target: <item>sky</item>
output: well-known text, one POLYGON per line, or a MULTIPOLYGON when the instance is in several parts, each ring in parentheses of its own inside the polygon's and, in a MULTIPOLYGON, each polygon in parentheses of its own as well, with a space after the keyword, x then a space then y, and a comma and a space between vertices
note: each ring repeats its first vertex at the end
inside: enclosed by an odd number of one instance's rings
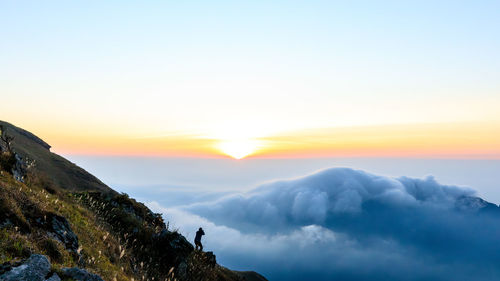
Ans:
POLYGON ((17 1, 1 0, 0 5, 0 72, 1 118, 40 135, 59 153, 87 155, 128 155, 214 157, 299 157, 352 156, 500 159, 500 81, 500 38, 497 34, 500 22, 498 1, 161 1, 17 1))
POLYGON ((191 241, 198 226, 206 228, 205 248, 216 253, 219 264, 238 270, 256 270, 272 280, 420 280, 499 280, 498 213, 477 210, 486 203, 472 197, 479 196, 492 203, 500 204, 500 113, 500 35, 500 1, 260 1, 91 1, 46 1, 0 0, 0 119, 32 132, 50 144, 52 149, 92 173, 119 192, 126 192, 160 214, 191 241))

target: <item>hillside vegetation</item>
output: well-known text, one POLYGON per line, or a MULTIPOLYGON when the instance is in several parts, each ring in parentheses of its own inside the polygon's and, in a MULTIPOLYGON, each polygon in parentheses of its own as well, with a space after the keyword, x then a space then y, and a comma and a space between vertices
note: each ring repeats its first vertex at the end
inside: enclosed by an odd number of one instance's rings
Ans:
POLYGON ((11 152, 3 142, 0 166, 0 265, 0 281, 2 275, 34 254, 41 254, 49 257, 51 264, 51 274, 57 273, 63 280, 71 280, 65 268, 78 267, 98 275, 107 281, 122 280, 266 280, 255 272, 238 272, 229 270, 217 264, 214 254, 195 251, 190 243, 180 233, 168 229, 160 214, 153 213, 147 207, 124 194, 118 193, 81 168, 50 151, 50 146, 33 134, 4 122, 0 122, 3 128, 2 135, 6 134, 13 137, 11 152), (17 172, 22 172, 21 178, 15 176, 17 172))

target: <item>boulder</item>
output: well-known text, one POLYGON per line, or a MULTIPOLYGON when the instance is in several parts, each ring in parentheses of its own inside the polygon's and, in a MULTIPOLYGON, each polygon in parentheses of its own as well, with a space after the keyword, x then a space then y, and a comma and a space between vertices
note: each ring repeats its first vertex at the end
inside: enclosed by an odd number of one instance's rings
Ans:
MULTIPOLYGON (((0 276, 0 281, 62 281, 58 274, 54 273, 47 278, 47 277, 51 271, 51 264, 45 255, 34 254, 28 259, 23 262, 19 262, 12 264, 2 264, 2 268, 7 271, 0 276)), ((77 268, 63 268, 62 271, 63 277, 67 277, 77 281, 104 281, 102 278, 95 274, 90 273, 83 269, 77 268)))
POLYGON ((54 273, 51 277, 45 280, 46 281, 61 281, 60 277, 58 275, 54 273))
POLYGON ((216 264, 216 256, 212 253, 214 252, 208 251, 210 252, 205 252, 201 254, 201 259, 203 262, 204 263, 208 265, 212 268, 214 268, 216 264))
POLYGON ((180 234, 176 232, 172 232, 165 229, 159 233, 154 236, 155 242, 157 249, 160 249, 158 253, 159 255, 163 255, 168 258, 175 257, 174 259, 166 263, 168 264, 174 264, 172 265, 177 266, 182 262, 186 260, 189 255, 194 249, 191 243, 188 242, 185 237, 180 234))
POLYGON ((212 268, 215 267, 216 263, 216 256, 212 253, 214 252, 207 252, 207 259, 209 264, 212 268))
POLYGON ((25 262, 18 266, 12 268, 7 272, 0 276, 0 281, 45 281, 45 278, 50 271, 51 265, 47 258, 43 255, 33 254, 25 262))
POLYGON ((0 265, 0 276, 9 271, 14 267, 15 267, 19 266, 23 264, 23 262, 18 260, 12 260, 8 262, 6 262, 0 265))
POLYGON ((78 248, 78 238, 76 234, 72 230, 69 223, 66 218, 58 215, 53 214, 51 220, 51 227, 50 231, 54 234, 57 239, 63 243, 67 249, 76 253, 78 248))
POLYGON ((79 245, 77 235, 73 232, 71 227, 69 223, 65 217, 56 214, 51 212, 45 212, 38 210, 31 212, 25 213, 25 216, 32 226, 38 227, 44 229, 48 235, 64 244, 65 248, 70 251, 76 253, 79 245))
POLYGON ((24 182, 24 178, 26 174, 26 166, 21 156, 18 154, 14 152, 14 156, 16 161, 15 165, 12 168, 12 174, 15 179, 16 180, 20 182, 24 182))

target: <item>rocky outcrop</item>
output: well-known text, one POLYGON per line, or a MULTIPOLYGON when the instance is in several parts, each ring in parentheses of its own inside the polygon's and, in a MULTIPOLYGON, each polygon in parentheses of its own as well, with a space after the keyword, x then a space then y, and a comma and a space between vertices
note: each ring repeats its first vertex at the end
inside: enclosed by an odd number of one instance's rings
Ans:
POLYGON ((26 175, 27 170, 26 165, 20 155, 16 153, 14 153, 14 157, 16 161, 15 165, 13 166, 12 171, 13 176, 17 181, 24 182, 24 179, 26 175))
POLYGON ((51 219, 50 230, 53 235, 60 241, 65 245, 66 249, 76 253, 78 248, 78 239, 77 235, 73 232, 69 223, 66 218, 58 215, 53 214, 51 219))
POLYGON ((178 265, 185 260, 194 249, 191 243, 188 242, 184 236, 176 232, 172 232, 165 229, 156 235, 152 237, 154 242, 159 249, 163 249, 167 253, 175 253, 176 259, 174 264, 178 265))
POLYGON ((50 277, 45 281, 61 281, 61 278, 55 273, 50 277))
MULTIPOLYGON (((37 254, 33 254, 28 259, 21 263, 17 263, 12 266, 5 264, 1 266, 6 270, 0 277, 0 281, 61 281, 61 279, 57 273, 51 271, 51 265, 47 257, 37 254)), ((61 276, 77 281, 104 281, 100 276, 90 273, 83 269, 74 267, 76 268, 63 268, 61 271, 61 276)))
POLYGON ((13 175, 14 179, 20 182, 24 182, 24 177, 25 179, 27 169, 27 165, 25 165, 21 156, 15 152, 5 150, 0 144, 0 169, 4 170, 13 175))
POLYGON ((47 280, 46 277, 49 273, 51 268, 50 262, 48 260, 46 256, 34 254, 22 264, 11 268, 9 271, 0 276, 0 281, 43 281, 47 280))
POLYGON ((203 263, 208 265, 209 267, 214 268, 216 264, 216 256, 212 253, 214 252, 208 251, 210 252, 204 252, 203 255, 203 263))
POLYGON ((34 212, 36 213, 26 214, 32 226, 35 226, 44 229, 48 235, 64 244, 65 248, 70 251, 76 253, 79 246, 78 239, 77 235, 73 231, 69 223, 65 217, 49 212, 34 212))

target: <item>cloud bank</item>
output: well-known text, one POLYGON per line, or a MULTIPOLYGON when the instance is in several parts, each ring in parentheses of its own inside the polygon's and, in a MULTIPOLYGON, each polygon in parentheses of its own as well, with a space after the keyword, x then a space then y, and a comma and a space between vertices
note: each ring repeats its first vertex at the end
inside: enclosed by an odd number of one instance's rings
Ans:
POLYGON ((244 269, 254 269, 264 274, 271 280, 500 280, 500 213, 499 208, 476 197, 473 190, 461 187, 441 185, 431 177, 424 179, 415 179, 403 177, 395 179, 344 168, 333 168, 303 178, 266 184, 244 194, 233 194, 212 202, 196 203, 182 208, 162 210, 160 206, 154 203, 150 206, 166 214, 167 219, 177 223, 183 233, 188 235, 201 225, 206 229, 206 244, 219 255, 219 261, 227 266, 244 269))

